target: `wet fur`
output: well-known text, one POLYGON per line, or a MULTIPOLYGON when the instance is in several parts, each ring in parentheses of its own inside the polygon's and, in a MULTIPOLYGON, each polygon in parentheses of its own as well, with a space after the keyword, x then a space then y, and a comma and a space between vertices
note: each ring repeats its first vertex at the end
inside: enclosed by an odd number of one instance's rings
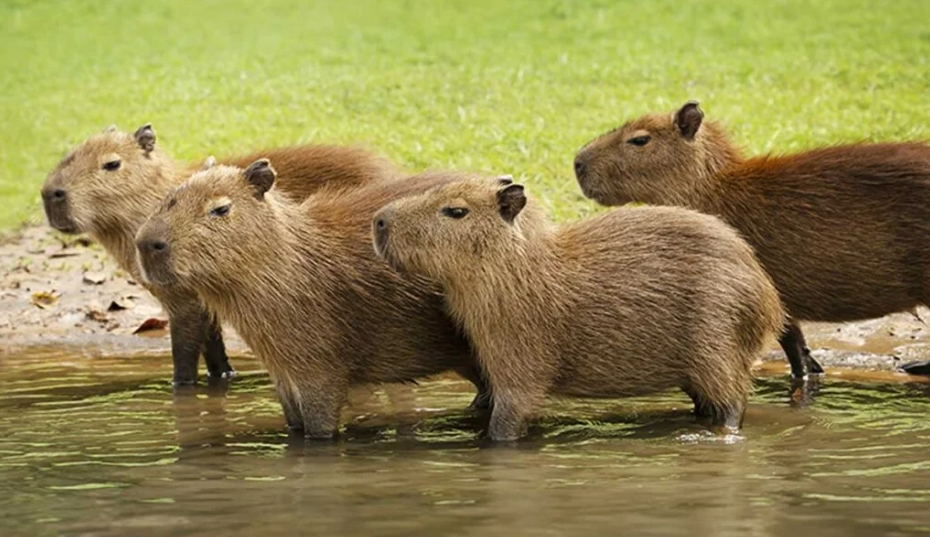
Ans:
POLYGON ((596 397, 637 395, 679 386, 692 397, 698 414, 710 416, 716 424, 739 425, 751 386, 750 365, 785 320, 776 291, 752 254, 751 248, 721 221, 695 212, 670 208, 618 209, 594 218, 557 228, 550 225, 532 200, 510 225, 500 217, 489 182, 472 181, 440 188, 424 195, 394 203, 378 214, 390 223, 379 242, 379 252, 394 265, 442 281, 450 310, 464 327, 488 379, 494 403, 489 435, 498 441, 520 437, 527 422, 547 394, 596 397), (442 206, 466 206, 471 212, 461 221, 442 221, 436 216, 442 206))
POLYGON ((422 175, 394 182, 347 190, 325 191, 299 205, 283 198, 274 189, 256 198, 241 169, 222 166, 196 174, 179 188, 140 231, 140 240, 157 235, 169 244, 170 258, 155 263, 143 258, 146 272, 176 278, 197 291, 209 308, 231 323, 268 369, 283 406, 288 424, 310 437, 331 437, 337 429, 348 387, 358 383, 410 381, 452 369, 481 385, 468 344, 448 317, 438 287, 420 278, 400 276, 372 254, 369 236, 371 214, 387 202, 447 181, 445 176, 422 175), (203 208, 215 199, 232 200, 227 220, 210 220, 203 208))

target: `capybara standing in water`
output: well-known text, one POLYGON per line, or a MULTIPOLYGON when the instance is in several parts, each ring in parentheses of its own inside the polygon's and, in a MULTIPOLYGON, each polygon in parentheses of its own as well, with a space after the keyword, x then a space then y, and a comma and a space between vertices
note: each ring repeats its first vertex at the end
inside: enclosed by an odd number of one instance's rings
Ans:
MULTIPOLYGON (((121 268, 141 282, 136 258, 134 238, 139 228, 169 191, 197 170, 195 165, 178 164, 155 147, 156 135, 149 123, 132 134, 118 131, 113 127, 88 139, 67 155, 49 175, 41 191, 48 222, 53 228, 66 233, 88 233, 114 256, 121 268)), ((262 156, 274 158, 281 172, 278 188, 297 199, 303 199, 325 187, 347 187, 394 178, 399 174, 388 161, 361 148, 317 145, 305 145, 267 150, 241 157, 232 157, 222 161, 234 165, 246 166, 262 156)), ((235 374, 226 355, 219 323, 201 305, 195 293, 179 285, 162 286, 143 284, 161 303, 169 315, 175 384, 188 384, 196 382, 199 357, 203 353, 210 377, 225 377, 235 374)))
POLYGON ((524 194, 524 188, 507 180, 471 180, 445 185, 386 206, 376 214, 372 225, 376 252, 397 270, 422 275, 442 283, 449 312, 461 323, 476 352, 494 401, 489 433, 493 440, 512 440, 523 434, 527 420, 548 393, 592 397, 628 396, 679 387, 693 399, 696 415, 708 417, 714 425, 738 427, 741 423, 752 381, 750 367, 768 340, 779 331, 785 319, 776 290, 747 245, 734 230, 714 217, 678 208, 618 209, 591 219, 557 228, 549 225, 541 211, 524 194))
POLYGON ((930 146, 918 143, 856 144, 828 147, 786 156, 743 157, 718 124, 704 121, 698 102, 690 101, 676 112, 643 116, 589 142, 575 157, 575 172, 584 195, 604 205, 619 205, 632 201, 661 205, 678 205, 718 216, 742 233, 773 280, 790 317, 780 341, 795 377, 803 377, 806 371, 819 374, 823 370, 811 356, 796 320, 840 322, 872 318, 930 303, 930 246, 926 244, 930 233, 930 146))
POLYGON ((300 204, 287 200, 271 189, 276 173, 265 158, 244 169, 220 165, 197 173, 170 195, 137 234, 137 246, 145 278, 161 285, 178 283, 195 290, 210 310, 231 323, 267 368, 275 384, 289 425, 310 437, 331 437, 337 429, 339 413, 351 384, 375 382, 405 382, 452 369, 480 386, 475 405, 486 401, 478 369, 468 345, 445 311, 439 287, 420 278, 401 277, 371 253, 370 220, 376 209, 401 196, 419 192, 448 180, 441 175, 424 175, 354 189, 323 191, 300 204))

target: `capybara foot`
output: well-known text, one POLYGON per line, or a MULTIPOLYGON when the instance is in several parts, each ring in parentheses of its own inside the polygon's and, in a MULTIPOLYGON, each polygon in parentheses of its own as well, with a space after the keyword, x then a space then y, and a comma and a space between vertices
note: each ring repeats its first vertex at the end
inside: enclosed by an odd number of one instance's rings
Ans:
POLYGON ((474 411, 486 411, 492 409, 490 392, 484 391, 477 394, 467 408, 467 410, 474 411))
POLYGON ((900 365, 898 369, 906 373, 913 375, 921 375, 930 376, 930 359, 925 361, 913 361, 900 365))

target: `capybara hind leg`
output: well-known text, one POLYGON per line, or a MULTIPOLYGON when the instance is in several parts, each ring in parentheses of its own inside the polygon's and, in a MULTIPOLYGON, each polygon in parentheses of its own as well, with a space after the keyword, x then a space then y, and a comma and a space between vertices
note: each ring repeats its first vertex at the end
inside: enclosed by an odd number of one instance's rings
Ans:
POLYGON ((208 375, 212 378, 231 378, 237 374, 229 362, 222 335, 222 327, 215 316, 209 316, 208 321, 205 340, 204 357, 208 372, 208 375))
POLYGON ((724 427, 736 432, 742 427, 746 406, 746 400, 742 399, 713 405, 712 410, 711 424, 716 427, 724 427))
POLYGON ((779 342, 784 351, 791 366, 792 374, 793 378, 803 378, 806 373, 823 373, 823 369, 812 357, 804 339, 803 333, 798 325, 795 322, 791 321, 785 324, 783 333, 780 338, 779 342))
POLYGON ((706 418, 713 415, 713 410, 696 391, 689 386, 687 386, 682 388, 685 393, 690 397, 694 404, 694 413, 697 418, 706 418))
POLYGON ((514 441, 525 435, 528 421, 536 407, 535 401, 542 400, 542 394, 534 395, 508 390, 496 390, 493 394, 493 404, 488 432, 488 436, 495 441, 514 441))
POLYGON ((304 426, 300 411, 299 404, 294 395, 289 388, 282 383, 276 383, 276 389, 285 417, 286 422, 289 429, 297 431, 302 431, 304 426))
POLYGON ((295 397, 298 402, 303 425, 304 436, 309 439, 332 439, 338 431, 340 411, 346 399, 348 387, 337 382, 326 382, 320 378, 309 380, 302 379, 300 384, 293 387, 295 397))
POLYGON ((476 395, 468 407, 469 410, 487 410, 491 408, 491 401, 490 390, 480 371, 477 366, 466 368, 459 371, 460 375, 471 382, 476 387, 476 395))
POLYGON ((204 344, 205 324, 203 317, 188 310, 175 311, 169 310, 169 327, 171 339, 172 354, 174 370, 173 381, 175 385, 191 385, 196 384, 198 363, 204 344))
POLYGON ((799 325, 792 321, 791 324, 795 327, 798 341, 804 363, 809 374, 823 374, 824 372, 822 366, 814 359, 808 346, 802 330, 799 325))

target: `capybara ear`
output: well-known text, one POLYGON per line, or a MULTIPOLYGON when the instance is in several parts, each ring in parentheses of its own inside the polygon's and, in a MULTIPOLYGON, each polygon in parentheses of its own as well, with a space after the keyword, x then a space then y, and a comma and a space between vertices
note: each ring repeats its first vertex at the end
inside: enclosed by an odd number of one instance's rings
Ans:
POLYGON ((216 166, 217 162, 214 156, 211 155, 206 158, 201 167, 200 170, 203 171, 207 170, 216 166))
POLYGON ((692 140, 697 133, 701 125, 704 116, 703 112, 700 108, 698 101, 691 100, 684 104, 676 113, 674 119, 675 124, 682 136, 688 140, 692 140))
POLYGON ((497 192, 497 200, 501 216, 507 223, 512 223, 525 206, 527 201, 524 192, 524 186, 517 184, 511 184, 501 189, 497 192))
POLYGON ((500 185, 505 186, 513 184, 513 176, 510 174, 504 174, 496 177, 497 180, 500 185))
POLYGON ((267 158, 262 158, 252 163, 243 173, 244 178, 254 188, 257 199, 262 199, 264 195, 273 185, 276 177, 276 172, 267 158))
POLYGON ((134 136, 137 143, 147 154, 154 150, 156 139, 156 134, 152 127, 151 123, 147 123, 135 131, 134 136))
POLYGON ((104 129, 103 133, 110 133, 115 132, 118 130, 117 125, 113 124, 104 129))

